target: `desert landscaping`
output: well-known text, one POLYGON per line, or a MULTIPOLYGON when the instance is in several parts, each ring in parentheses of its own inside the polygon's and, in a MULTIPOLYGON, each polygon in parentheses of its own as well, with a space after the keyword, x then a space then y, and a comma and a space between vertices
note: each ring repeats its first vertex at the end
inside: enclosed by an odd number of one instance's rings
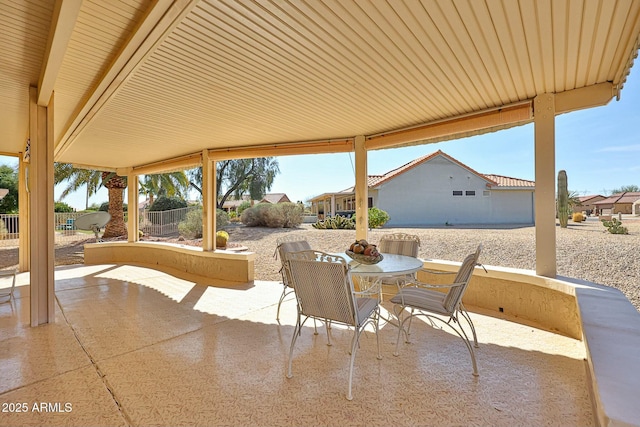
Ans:
MULTIPOLYGON (((570 221, 566 229, 557 227, 557 275, 586 280, 620 289, 636 308, 640 310, 640 264, 637 260, 636 252, 640 246, 640 219, 624 219, 622 224, 630 230, 628 235, 615 235, 608 233, 597 218, 590 218, 578 224, 570 221)), ((535 228, 531 226, 521 227, 452 226, 446 227, 412 228, 386 228, 370 230, 369 241, 375 244, 383 233, 401 232, 419 235, 421 242, 420 257, 424 259, 440 259, 460 261, 479 244, 484 244, 480 260, 483 264, 535 270, 535 228)), ((313 248, 329 252, 343 252, 355 238, 355 230, 318 230, 304 224, 295 229, 278 229, 237 225, 230 226, 225 230, 230 234, 229 244, 245 247, 256 254, 255 277, 261 280, 280 281, 279 268, 280 262, 274 255, 277 239, 287 234, 301 235, 308 240, 313 248)), ((56 265, 78 264, 83 262, 83 245, 95 239, 87 238, 56 245, 56 265)), ((17 248, 1 247, 0 252, 0 268, 8 268, 17 265, 17 248)), ((148 237, 144 240, 166 241, 189 245, 200 245, 200 240, 186 240, 176 237, 167 238, 148 237)))

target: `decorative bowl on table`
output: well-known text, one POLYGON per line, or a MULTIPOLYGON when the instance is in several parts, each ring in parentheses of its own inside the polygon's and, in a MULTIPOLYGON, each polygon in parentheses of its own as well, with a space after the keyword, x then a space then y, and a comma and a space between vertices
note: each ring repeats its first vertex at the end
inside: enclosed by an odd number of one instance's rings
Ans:
POLYGON ((384 257, 378 251, 376 245, 370 244, 365 240, 363 239, 361 240, 356 240, 345 252, 349 257, 361 263, 366 264, 375 264, 381 261, 384 257))
POLYGON ((364 264, 375 264, 381 261, 382 261, 383 257, 381 253, 376 256, 367 255, 354 253, 353 251, 348 250, 344 253, 354 260, 364 264))

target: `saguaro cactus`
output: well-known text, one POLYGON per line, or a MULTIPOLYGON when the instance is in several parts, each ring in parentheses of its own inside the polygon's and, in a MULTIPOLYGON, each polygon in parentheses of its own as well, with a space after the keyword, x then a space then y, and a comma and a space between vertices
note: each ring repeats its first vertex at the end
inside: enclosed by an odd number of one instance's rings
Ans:
POLYGON ((569 212, 568 189, 567 179, 567 175, 565 170, 561 170, 558 174, 557 183, 557 214, 561 228, 566 228, 568 223, 569 212))

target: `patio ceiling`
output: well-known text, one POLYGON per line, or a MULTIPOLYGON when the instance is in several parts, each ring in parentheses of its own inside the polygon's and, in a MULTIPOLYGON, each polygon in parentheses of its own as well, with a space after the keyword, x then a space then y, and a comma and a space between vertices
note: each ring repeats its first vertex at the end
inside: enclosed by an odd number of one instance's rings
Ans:
POLYGON ((324 0, 296 1, 139 0, 66 2, 62 5, 52 1, 0 0, 1 51, 0 98, 0 153, 21 153, 28 133, 29 86, 39 86, 39 105, 46 105, 54 92, 55 160, 106 169, 138 167, 183 156, 188 164, 204 150, 220 151, 219 156, 272 155, 279 150, 336 151, 352 150, 352 137, 365 134, 369 149, 437 141, 531 122, 534 96, 555 92, 557 113, 602 105, 619 94, 637 52, 640 29, 640 2, 631 0, 521 0, 454 0, 358 1, 324 0))

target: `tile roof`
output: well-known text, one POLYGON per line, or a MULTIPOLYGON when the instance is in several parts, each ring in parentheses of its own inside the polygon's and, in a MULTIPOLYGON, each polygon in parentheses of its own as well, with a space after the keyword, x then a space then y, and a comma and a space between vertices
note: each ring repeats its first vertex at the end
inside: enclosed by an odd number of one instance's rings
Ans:
POLYGON ((622 203, 633 203, 640 200, 640 192, 625 192, 621 193, 618 193, 610 196, 600 201, 593 203, 599 205, 611 204, 622 203))
POLYGON ((581 204, 583 204, 595 198, 599 197, 606 198, 603 196, 598 194, 596 195, 592 195, 582 196, 578 197, 579 200, 581 204))
POLYGON ((489 174, 484 176, 497 184, 498 187, 535 187, 535 181, 531 181, 522 179, 498 175, 489 174))

